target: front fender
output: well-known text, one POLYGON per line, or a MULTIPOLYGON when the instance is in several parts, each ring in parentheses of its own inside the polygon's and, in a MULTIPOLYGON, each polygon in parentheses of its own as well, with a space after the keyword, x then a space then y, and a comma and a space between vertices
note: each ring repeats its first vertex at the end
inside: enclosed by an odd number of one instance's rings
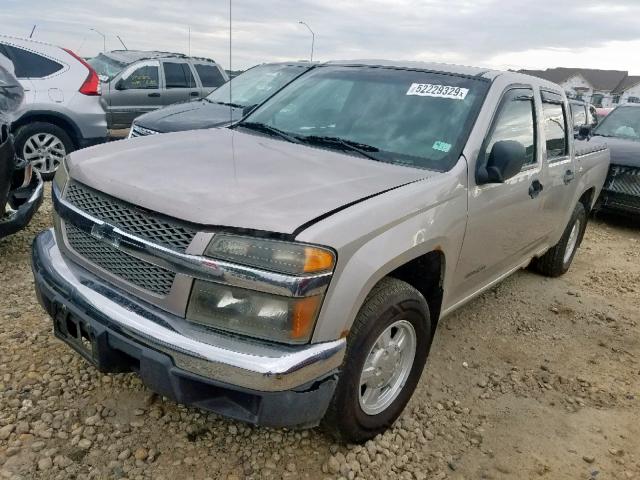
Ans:
POLYGON ((466 163, 462 159, 452 171, 425 179, 375 197, 342 211, 305 230, 297 239, 332 246, 338 253, 336 269, 317 322, 312 341, 319 342, 342 337, 347 335, 366 297, 376 283, 402 265, 426 253, 437 250, 445 255, 444 289, 446 297, 447 283, 455 267, 465 233, 467 210, 466 163))

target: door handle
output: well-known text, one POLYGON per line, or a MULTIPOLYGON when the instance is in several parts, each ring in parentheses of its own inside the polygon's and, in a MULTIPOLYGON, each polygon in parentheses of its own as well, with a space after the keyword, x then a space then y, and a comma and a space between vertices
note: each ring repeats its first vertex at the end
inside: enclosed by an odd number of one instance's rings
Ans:
POLYGON ((190 92, 190 96, 197 97, 195 96, 199 96, 199 92, 195 91, 191 91, 193 92, 190 92))
POLYGON ((529 188, 529 195, 532 199, 537 197, 543 189, 543 185, 541 184, 539 180, 535 179, 532 183, 529 188))
POLYGON ((161 96, 160 93, 150 93, 149 92, 148 97, 159 97, 161 96))
POLYGON ((567 170, 563 178, 564 184, 567 185, 569 184, 574 180, 575 176, 574 172, 571 170, 567 170))

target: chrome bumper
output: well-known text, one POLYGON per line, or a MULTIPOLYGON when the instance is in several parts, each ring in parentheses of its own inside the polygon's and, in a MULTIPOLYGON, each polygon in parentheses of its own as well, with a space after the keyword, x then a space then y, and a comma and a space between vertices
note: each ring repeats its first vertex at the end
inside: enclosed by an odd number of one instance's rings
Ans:
POLYGON ((341 365, 345 353, 346 341, 341 339, 330 342, 297 346, 266 343, 212 331, 188 322, 184 319, 160 310, 129 296, 62 256, 52 230, 41 233, 35 240, 33 247, 33 268, 38 291, 51 302, 79 312, 141 345, 169 355, 177 367, 205 378, 256 391, 275 392, 290 390, 331 374, 341 365))

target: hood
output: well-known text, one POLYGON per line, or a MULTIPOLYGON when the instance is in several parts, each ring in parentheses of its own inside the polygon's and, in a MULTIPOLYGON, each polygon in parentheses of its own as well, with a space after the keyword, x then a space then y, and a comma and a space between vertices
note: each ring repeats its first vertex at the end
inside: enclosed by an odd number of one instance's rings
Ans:
POLYGON ((593 139, 602 138, 610 149, 611 165, 618 165, 636 167, 640 168, 640 141, 633 140, 614 137, 602 137, 594 136, 593 139))
POLYGON ((136 118, 135 123, 139 126, 163 133, 217 127, 230 124, 242 118, 242 109, 212 103, 206 100, 179 103, 168 106, 145 114, 136 118))
POLYGON ((364 158, 227 129, 209 129, 133 138, 127 141, 113 142, 71 153, 68 160, 71 177, 95 189, 147 209, 200 225, 244 228, 291 234, 303 224, 359 200, 411 182, 439 174, 430 171, 378 162, 364 158))

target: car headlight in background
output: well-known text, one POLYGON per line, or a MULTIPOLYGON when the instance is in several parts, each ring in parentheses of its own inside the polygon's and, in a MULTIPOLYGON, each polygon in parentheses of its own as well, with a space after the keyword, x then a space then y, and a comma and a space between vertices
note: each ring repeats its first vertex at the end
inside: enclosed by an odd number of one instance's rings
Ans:
MULTIPOLYGON (((324 292, 308 297, 289 297, 199 280, 195 280, 187 313, 187 320, 213 328, 268 340, 290 343, 305 343, 310 340, 321 305, 324 292)), ((294 276, 306 276, 331 272, 335 265, 335 256, 331 249, 296 243, 226 234, 216 234, 205 252, 205 256, 266 270, 294 276)))

